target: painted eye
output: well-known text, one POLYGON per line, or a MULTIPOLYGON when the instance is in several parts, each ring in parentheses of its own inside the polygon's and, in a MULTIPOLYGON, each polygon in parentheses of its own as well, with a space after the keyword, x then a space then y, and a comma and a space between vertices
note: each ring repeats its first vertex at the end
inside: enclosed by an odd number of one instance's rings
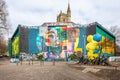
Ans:
POLYGON ((53 35, 49 35, 48 37, 53 38, 54 36, 53 35))

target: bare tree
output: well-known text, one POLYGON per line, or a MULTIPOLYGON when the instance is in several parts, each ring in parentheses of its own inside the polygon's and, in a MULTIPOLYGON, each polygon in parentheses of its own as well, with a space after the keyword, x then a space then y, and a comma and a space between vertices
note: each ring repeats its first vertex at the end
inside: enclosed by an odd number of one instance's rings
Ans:
POLYGON ((7 52, 7 44, 5 40, 5 39, 6 34, 9 34, 9 31, 10 27, 8 23, 8 13, 6 8, 7 8, 6 4, 4 0, 0 0, 0 54, 3 54, 7 52))
POLYGON ((112 26, 110 27, 110 31, 116 38, 116 55, 119 56, 120 56, 120 27, 116 26, 112 26))
POLYGON ((116 46, 120 46, 120 27, 116 26, 112 26, 110 27, 110 31, 116 38, 116 46))
POLYGON ((6 4, 4 0, 0 0, 0 35, 4 35, 7 31, 8 32, 9 27, 8 20, 8 13, 6 9, 7 8, 6 4))
POLYGON ((0 36, 0 56, 1 54, 4 55, 7 51, 7 45, 4 39, 3 40, 3 36, 0 36))

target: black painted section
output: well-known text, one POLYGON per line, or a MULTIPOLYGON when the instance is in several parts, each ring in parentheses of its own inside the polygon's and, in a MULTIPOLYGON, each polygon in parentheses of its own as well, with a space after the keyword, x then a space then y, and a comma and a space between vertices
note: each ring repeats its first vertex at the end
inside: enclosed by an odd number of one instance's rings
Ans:
POLYGON ((28 28, 24 26, 20 26, 19 28, 20 34, 20 41, 19 46, 20 52, 23 52, 28 53, 28 36, 29 32, 28 28))
POLYGON ((96 25, 98 24, 94 23, 90 23, 92 24, 87 25, 87 31, 86 29, 87 33, 87 37, 89 35, 94 35, 96 32, 96 25))

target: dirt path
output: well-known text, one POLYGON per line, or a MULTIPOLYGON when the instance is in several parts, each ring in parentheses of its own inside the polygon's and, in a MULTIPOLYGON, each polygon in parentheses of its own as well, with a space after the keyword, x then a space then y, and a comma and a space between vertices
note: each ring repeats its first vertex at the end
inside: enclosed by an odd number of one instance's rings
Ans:
POLYGON ((66 66, 66 62, 56 62, 55 66, 52 65, 52 62, 45 62, 44 65, 40 65, 40 63, 39 62, 35 62, 33 65, 29 65, 25 63, 22 66, 20 65, 17 66, 15 63, 12 63, 6 62, 7 64, 0 65, 0 80, 102 80, 97 77, 93 75, 86 73, 84 73, 79 70, 77 70, 68 66, 67 64, 66 66))

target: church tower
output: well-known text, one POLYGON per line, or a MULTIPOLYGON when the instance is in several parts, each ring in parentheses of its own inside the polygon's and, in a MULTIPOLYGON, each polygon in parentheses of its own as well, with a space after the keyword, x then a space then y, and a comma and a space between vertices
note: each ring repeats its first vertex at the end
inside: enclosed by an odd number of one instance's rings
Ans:
POLYGON ((71 22, 71 13, 70 4, 68 3, 67 13, 62 13, 62 11, 60 11, 59 15, 57 17, 57 22, 63 22, 61 23, 71 22))

